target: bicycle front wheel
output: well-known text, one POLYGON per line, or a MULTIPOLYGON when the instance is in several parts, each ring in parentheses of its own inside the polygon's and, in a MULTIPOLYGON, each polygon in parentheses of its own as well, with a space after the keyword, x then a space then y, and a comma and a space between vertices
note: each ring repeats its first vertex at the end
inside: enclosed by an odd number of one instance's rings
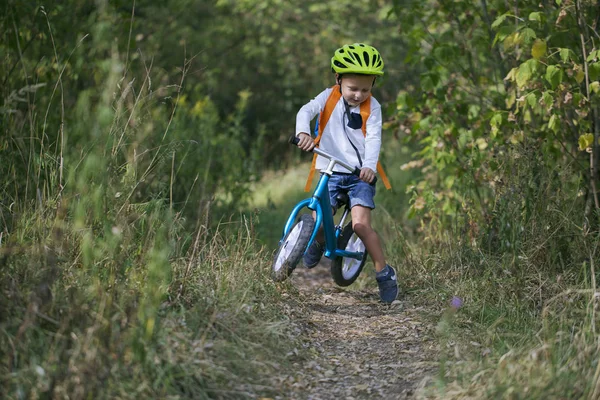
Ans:
POLYGON ((347 257, 336 257, 334 261, 331 264, 331 274, 336 284, 340 286, 348 286, 356 280, 360 274, 366 262, 368 253, 363 242, 353 230, 351 221, 343 229, 341 234, 338 239, 337 248, 351 252, 363 252, 363 257, 359 260, 347 257))
POLYGON ((272 277, 274 281, 279 282, 285 280, 293 271, 302 257, 307 248, 308 243, 313 232, 315 224, 313 217, 309 214, 303 214, 282 241, 275 255, 272 267, 272 277))

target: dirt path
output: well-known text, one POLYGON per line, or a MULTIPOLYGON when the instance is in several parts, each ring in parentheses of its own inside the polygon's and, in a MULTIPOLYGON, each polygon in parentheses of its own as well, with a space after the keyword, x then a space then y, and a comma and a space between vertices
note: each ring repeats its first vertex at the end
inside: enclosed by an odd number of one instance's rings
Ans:
POLYGON ((299 359, 294 362, 295 374, 283 378, 281 384, 287 391, 276 399, 412 399, 418 386, 436 372, 436 343, 432 324, 423 320, 424 310, 412 304, 411 299, 404 296, 389 306, 378 303, 377 289, 374 285, 365 290, 353 289, 354 284, 346 290, 338 287, 333 283, 327 264, 323 263, 311 271, 300 267, 292 274, 292 283, 298 288, 305 302, 301 304, 302 314, 307 317, 299 322, 305 338, 305 344, 309 359, 299 359))

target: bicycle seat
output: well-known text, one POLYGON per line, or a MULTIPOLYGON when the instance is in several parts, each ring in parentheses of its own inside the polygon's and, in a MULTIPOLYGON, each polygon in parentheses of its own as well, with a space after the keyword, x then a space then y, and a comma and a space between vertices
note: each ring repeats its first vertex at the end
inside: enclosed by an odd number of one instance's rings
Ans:
POLYGON ((337 208, 341 208, 343 205, 348 204, 349 204, 349 199, 348 194, 344 192, 341 192, 337 194, 336 199, 337 204, 337 208))

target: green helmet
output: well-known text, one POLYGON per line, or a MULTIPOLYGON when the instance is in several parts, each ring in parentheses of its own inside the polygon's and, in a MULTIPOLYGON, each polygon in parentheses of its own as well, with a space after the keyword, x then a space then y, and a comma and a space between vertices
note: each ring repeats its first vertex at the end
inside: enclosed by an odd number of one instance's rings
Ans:
POLYGON ((384 64, 380 54, 374 47, 360 43, 356 43, 351 45, 346 45, 336 50, 331 60, 332 69, 337 73, 342 74, 350 73, 370 75, 376 75, 380 76, 384 74, 383 70, 384 64))

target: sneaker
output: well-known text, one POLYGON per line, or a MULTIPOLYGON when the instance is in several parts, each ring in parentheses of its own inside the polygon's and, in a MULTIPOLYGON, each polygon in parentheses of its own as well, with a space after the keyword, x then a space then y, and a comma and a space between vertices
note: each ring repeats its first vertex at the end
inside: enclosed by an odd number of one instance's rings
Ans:
POLYGON ((303 256, 303 263, 306 268, 310 269, 315 267, 319 262, 324 252, 324 246, 315 240, 308 249, 303 256))
POLYGON ((393 267, 388 265, 380 272, 376 273, 376 279, 379 287, 379 291, 380 297, 382 302, 389 304, 393 302, 397 298, 398 294, 398 289, 396 272, 393 267))

